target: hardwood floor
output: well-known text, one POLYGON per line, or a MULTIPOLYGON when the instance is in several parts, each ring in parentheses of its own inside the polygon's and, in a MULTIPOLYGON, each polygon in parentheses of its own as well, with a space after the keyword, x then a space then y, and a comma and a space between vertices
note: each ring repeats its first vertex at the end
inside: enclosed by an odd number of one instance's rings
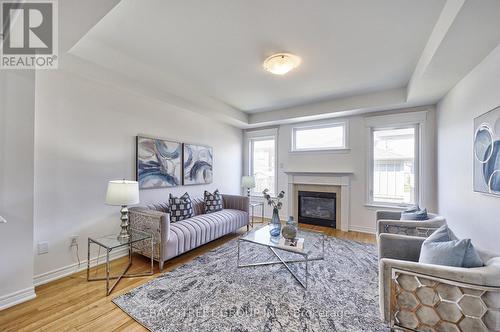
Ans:
MULTIPOLYGON (((0 311, 0 331, 133 331, 147 331, 141 326, 110 301, 115 297, 132 289, 158 276, 158 264, 155 264, 155 275, 150 277, 122 279, 110 296, 105 296, 105 281, 86 282, 86 271, 79 272, 67 277, 36 287, 37 296, 34 300, 0 311)), ((238 233, 228 235, 178 257, 167 262, 162 272, 166 272, 186 263, 210 250, 220 246, 244 233, 247 228, 241 228, 238 233)), ((330 236, 368 243, 375 243, 375 235, 355 232, 345 232, 324 227, 301 224, 301 227, 321 231, 330 236)), ((129 272, 139 272, 148 270, 149 260, 139 255, 134 255, 134 264, 129 272)), ((123 269, 127 262, 127 258, 123 257, 112 262, 112 270, 117 272, 123 269)), ((104 273, 103 265, 97 267, 99 273, 104 273)), ((95 269, 91 269, 91 273, 96 273, 95 269)))

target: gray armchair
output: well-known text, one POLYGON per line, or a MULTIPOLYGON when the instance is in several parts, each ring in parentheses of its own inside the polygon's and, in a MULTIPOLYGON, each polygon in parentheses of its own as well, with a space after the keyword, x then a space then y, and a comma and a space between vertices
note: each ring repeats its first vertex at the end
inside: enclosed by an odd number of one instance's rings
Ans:
POLYGON ((377 239, 381 233, 388 233, 413 236, 427 237, 440 227, 446 224, 445 218, 436 214, 428 213, 429 219, 421 221, 404 220, 400 220, 401 216, 401 212, 395 211, 376 211, 377 227, 377 239))
POLYGON ((421 245, 426 238, 384 233, 379 236, 379 278, 380 308, 383 319, 396 329, 423 331, 500 331, 500 255, 493 254, 485 251, 478 251, 486 266, 475 268, 461 268, 418 263, 421 245))

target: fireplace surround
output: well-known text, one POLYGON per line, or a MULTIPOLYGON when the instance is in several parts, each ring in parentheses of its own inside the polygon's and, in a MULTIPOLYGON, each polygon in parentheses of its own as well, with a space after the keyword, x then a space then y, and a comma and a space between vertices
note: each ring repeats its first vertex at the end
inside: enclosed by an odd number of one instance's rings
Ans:
POLYGON ((288 176, 288 205, 289 213, 298 221, 298 192, 301 191, 327 192, 336 194, 336 218, 335 229, 339 229, 343 231, 349 231, 350 215, 350 202, 351 180, 354 172, 346 171, 303 171, 287 170, 283 172, 288 176))

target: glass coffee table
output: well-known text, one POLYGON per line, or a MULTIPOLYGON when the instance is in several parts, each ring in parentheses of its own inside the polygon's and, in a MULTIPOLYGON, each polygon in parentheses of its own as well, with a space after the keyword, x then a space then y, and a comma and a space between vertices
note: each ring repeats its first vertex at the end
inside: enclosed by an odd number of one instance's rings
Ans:
POLYGON ((283 238, 274 238, 270 236, 268 225, 261 228, 253 230, 245 234, 238 239, 238 248, 237 265, 239 268, 261 266, 266 265, 283 264, 295 279, 299 282, 302 287, 307 288, 308 280, 308 268, 309 262, 324 259, 325 247, 325 240, 326 236, 324 233, 301 229, 298 230, 297 238, 304 239, 302 248, 283 244, 283 238), (240 248, 243 243, 267 247, 271 251, 278 260, 253 263, 242 263, 240 257, 240 248), (305 263, 305 278, 300 278, 298 274, 291 269, 289 263, 305 263), (286 252, 288 256, 299 256, 297 259, 284 257, 286 252))

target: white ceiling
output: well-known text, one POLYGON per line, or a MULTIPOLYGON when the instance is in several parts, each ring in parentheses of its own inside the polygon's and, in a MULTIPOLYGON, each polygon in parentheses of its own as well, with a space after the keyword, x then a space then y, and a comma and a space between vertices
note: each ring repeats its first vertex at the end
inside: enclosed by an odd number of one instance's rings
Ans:
MULTIPOLYGON (((461 77, 446 80, 442 72, 440 91, 426 91, 423 78, 429 79, 428 70, 437 68, 431 60, 438 56, 441 63, 454 54, 439 47, 450 31, 461 32, 453 24, 457 16, 461 27, 477 16, 466 17, 464 0, 310 0, 306 1, 284 0, 226 0, 208 1, 122 0, 73 47, 70 53, 93 63, 141 82, 155 89, 170 93, 210 111, 243 112, 249 114, 238 119, 251 125, 286 117, 286 109, 302 109, 307 106, 331 102, 354 110, 357 97, 381 102, 372 107, 377 110, 385 104, 417 106, 420 101, 434 102, 461 77), (261 66, 262 60, 274 52, 292 52, 303 58, 302 66, 285 76, 274 76, 264 71, 261 66), (415 91, 399 92, 406 90, 410 81, 415 91), (413 101, 408 99, 409 95, 416 96, 413 101)), ((492 32, 487 37, 480 52, 468 56, 467 65, 475 64, 500 42, 500 33, 492 32)), ((496 6, 493 0, 482 0, 481 4, 469 4, 466 12, 481 13, 481 5, 496 6)), ((494 14, 482 29, 491 29, 491 24, 498 24, 494 14)), ((481 36, 469 32, 469 38, 482 41, 481 36)), ((458 72, 452 64, 447 70, 458 72)), ((431 74, 435 81, 441 78, 431 74)), ((466 67, 462 58, 461 69, 466 67)))

